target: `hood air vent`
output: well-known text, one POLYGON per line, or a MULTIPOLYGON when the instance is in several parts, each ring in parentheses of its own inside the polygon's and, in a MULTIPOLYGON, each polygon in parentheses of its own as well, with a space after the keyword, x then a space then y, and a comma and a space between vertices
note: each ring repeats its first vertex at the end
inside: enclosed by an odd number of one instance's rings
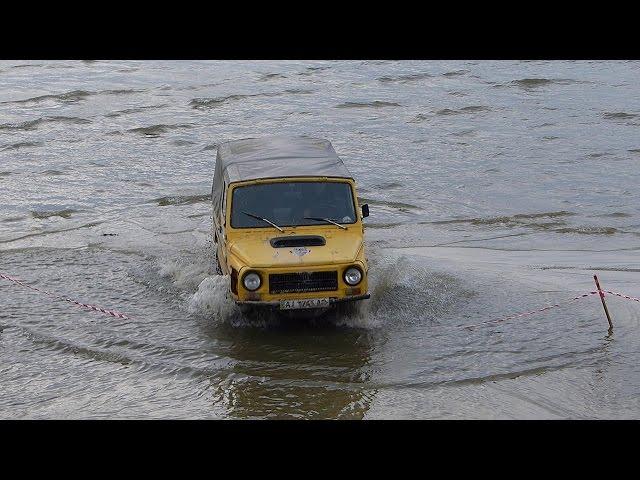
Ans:
POLYGON ((326 244, 325 237, 314 235, 306 235, 304 236, 299 236, 277 237, 271 239, 270 243, 273 248, 300 247, 315 246, 322 246, 326 244))

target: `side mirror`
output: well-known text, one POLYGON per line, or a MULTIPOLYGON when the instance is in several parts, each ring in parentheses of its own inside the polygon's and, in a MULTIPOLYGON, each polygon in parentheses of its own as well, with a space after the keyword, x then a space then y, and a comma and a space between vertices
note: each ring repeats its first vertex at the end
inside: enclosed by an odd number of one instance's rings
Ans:
POLYGON ((365 218, 369 216, 369 205, 367 204, 363 204, 361 207, 362 213, 362 217, 365 218))

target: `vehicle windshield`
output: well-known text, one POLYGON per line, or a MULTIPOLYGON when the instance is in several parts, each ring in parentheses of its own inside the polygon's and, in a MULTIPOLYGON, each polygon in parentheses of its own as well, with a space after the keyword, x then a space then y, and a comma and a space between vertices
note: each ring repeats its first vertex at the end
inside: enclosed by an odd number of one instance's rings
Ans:
POLYGON ((356 216, 352 191, 349 183, 343 182, 278 182, 236 187, 233 192, 231 208, 231 228, 272 228, 264 221, 257 217, 262 217, 279 226, 296 226, 328 224, 322 219, 326 218, 341 224, 351 224, 356 222, 356 216))

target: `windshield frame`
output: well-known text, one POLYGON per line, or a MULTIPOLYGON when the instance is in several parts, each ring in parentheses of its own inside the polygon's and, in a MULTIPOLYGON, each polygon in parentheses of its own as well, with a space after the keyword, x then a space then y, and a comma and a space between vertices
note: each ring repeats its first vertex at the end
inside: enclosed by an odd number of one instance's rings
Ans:
MULTIPOLYGON (((274 229, 269 224, 248 226, 232 226, 233 196, 236 188, 259 185, 282 183, 339 183, 346 184, 349 188, 349 192, 355 215, 355 222, 339 222, 347 226, 355 226, 362 220, 358 210, 357 196, 353 179, 333 177, 317 177, 313 178, 305 177, 285 177, 287 178, 253 180, 234 183, 230 184, 227 193, 228 197, 227 200, 226 223, 228 228, 232 230, 255 230, 274 229)), ((316 223, 288 225, 290 224, 278 224, 279 227, 296 229, 301 228, 330 227, 339 228, 327 222, 311 220, 316 223)))

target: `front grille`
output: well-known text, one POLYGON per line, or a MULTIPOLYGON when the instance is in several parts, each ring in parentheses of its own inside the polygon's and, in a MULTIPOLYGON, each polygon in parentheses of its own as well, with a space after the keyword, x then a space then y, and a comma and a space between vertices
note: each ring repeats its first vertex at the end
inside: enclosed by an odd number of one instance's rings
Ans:
POLYGON ((278 293, 295 293, 304 292, 333 291, 337 290, 338 284, 337 271, 327 271, 323 272, 308 272, 277 274, 269 274, 269 291, 271 294, 278 293))

